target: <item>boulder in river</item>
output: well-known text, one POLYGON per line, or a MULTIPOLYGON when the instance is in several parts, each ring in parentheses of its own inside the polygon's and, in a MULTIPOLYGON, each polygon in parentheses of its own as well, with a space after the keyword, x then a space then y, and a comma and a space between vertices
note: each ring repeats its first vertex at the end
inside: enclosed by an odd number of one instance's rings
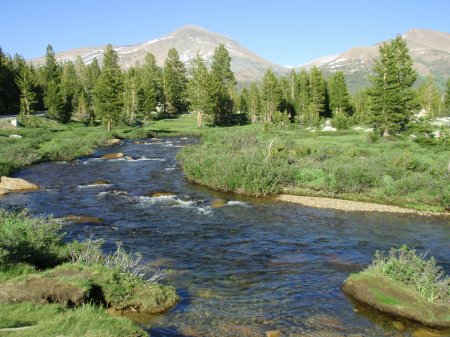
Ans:
POLYGON ((101 159, 120 159, 124 157, 124 154, 122 153, 109 153, 111 154, 106 154, 101 157, 101 159))
POLYGON ((0 195, 4 195, 9 193, 9 190, 2 188, 0 188, 0 195))
POLYGON ((4 189, 10 191, 8 192, 16 191, 35 190, 39 189, 39 186, 33 183, 31 183, 23 179, 19 178, 14 178, 3 176, 0 181, 0 189, 4 189))
POLYGON ((277 330, 272 330, 270 331, 266 331, 266 336, 269 337, 281 337, 281 331, 277 330))
POLYGON ((115 138, 111 139, 107 141, 107 145, 113 145, 117 144, 121 142, 121 139, 120 139, 115 138))

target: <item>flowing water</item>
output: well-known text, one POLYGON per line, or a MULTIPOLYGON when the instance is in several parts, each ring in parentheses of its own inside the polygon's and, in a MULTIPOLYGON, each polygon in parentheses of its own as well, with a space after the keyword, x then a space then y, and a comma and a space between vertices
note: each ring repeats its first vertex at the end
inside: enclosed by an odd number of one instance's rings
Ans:
MULTIPOLYGON (((71 215, 86 215, 102 218, 102 223, 65 225, 65 230, 72 237, 86 237, 92 234, 106 241, 106 249, 114 249, 114 241, 122 241, 126 249, 141 252, 147 261, 173 271, 164 281, 176 287, 182 299, 176 307, 162 315, 137 317, 153 336, 263 336, 266 330, 279 330, 286 336, 417 336, 425 328, 413 323, 388 317, 355 303, 340 290, 343 280, 352 272, 359 271, 370 262, 375 250, 406 244, 436 257, 446 272, 450 273, 450 226, 446 218, 388 214, 354 213, 315 209, 263 199, 255 199, 217 193, 187 182, 176 162, 175 156, 180 147, 197 140, 193 139, 167 138, 160 140, 149 140, 142 145, 127 141, 112 147, 101 149, 91 157, 68 162, 43 163, 23 170, 16 175, 46 188, 39 191, 1 196, 0 205, 7 208, 28 207, 34 215, 52 214, 56 217, 71 215), (106 160, 98 159, 99 155, 121 151, 132 159, 106 160), (211 208, 213 200, 220 197, 227 203, 221 208, 211 208), (91 185, 97 179, 108 180, 106 185, 91 185), (153 192, 166 192, 170 194, 152 197, 153 192)), ((450 334, 450 331, 440 331, 435 336, 450 334)))

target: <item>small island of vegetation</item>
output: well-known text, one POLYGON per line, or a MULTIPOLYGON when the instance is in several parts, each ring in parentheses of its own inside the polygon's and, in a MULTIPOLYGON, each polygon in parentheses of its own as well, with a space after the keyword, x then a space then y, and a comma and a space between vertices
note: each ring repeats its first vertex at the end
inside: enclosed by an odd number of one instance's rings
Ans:
POLYGON ((392 248, 388 254, 377 251, 371 265, 361 272, 356 274, 351 274, 344 283, 342 290, 356 299, 386 313, 414 320, 429 326, 446 328, 450 327, 450 277, 446 276, 441 267, 438 266, 433 258, 426 258, 425 254, 420 255, 413 249, 409 249, 406 245, 399 248, 392 248))

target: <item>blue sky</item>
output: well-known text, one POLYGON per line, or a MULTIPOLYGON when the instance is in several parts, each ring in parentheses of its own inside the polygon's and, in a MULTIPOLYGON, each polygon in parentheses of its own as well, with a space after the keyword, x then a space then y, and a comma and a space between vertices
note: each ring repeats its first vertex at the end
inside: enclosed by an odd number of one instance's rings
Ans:
POLYGON ((57 52, 73 48, 107 44, 124 45, 144 42, 164 35, 186 24, 196 24, 232 38, 256 53, 273 62, 283 65, 298 65, 319 57, 339 53, 357 45, 370 45, 405 32, 412 28, 426 28, 450 33, 450 0, 412 0, 406 1, 384 0, 336 1, 318 0, 314 1, 286 0, 261 1, 212 0, 206 1, 184 0, 129 0, 125 1, 109 0, 78 0, 74 1, 62 0, 3 0, 0 4, 0 47, 9 54, 18 53, 29 59, 43 55, 47 44, 51 43, 57 52))

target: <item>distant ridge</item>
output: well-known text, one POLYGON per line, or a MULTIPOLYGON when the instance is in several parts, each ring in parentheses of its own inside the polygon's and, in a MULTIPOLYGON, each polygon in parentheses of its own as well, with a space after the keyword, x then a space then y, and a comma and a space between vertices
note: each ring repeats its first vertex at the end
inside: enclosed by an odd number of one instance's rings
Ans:
MULTIPOLYGON (((215 49, 219 44, 224 44, 232 58, 232 68, 239 82, 260 81, 267 68, 271 68, 279 75, 287 75, 292 70, 309 69, 314 66, 321 68, 326 76, 339 70, 344 72, 350 89, 354 91, 369 84, 368 76, 378 55, 378 48, 383 42, 378 43, 371 46, 360 46, 352 48, 340 54, 322 57, 302 65, 293 67, 284 67, 273 63, 254 53, 230 38, 210 31, 202 27, 194 25, 186 25, 162 37, 139 44, 114 47, 118 54, 120 64, 123 68, 127 68, 138 63, 143 63, 146 53, 150 52, 154 54, 159 65, 162 66, 170 48, 174 47, 178 50, 181 59, 188 67, 198 51, 209 65, 215 49)), ((420 76, 424 77, 430 74, 434 76, 440 86, 443 87, 445 82, 450 75, 450 34, 426 29, 412 29, 403 35, 410 50, 416 68, 420 76)), ((85 63, 90 63, 96 57, 101 63, 106 45, 95 47, 85 47, 57 53, 56 58, 60 61, 74 61, 79 55, 85 63)), ((30 61, 36 64, 43 64, 44 57, 30 61)))

